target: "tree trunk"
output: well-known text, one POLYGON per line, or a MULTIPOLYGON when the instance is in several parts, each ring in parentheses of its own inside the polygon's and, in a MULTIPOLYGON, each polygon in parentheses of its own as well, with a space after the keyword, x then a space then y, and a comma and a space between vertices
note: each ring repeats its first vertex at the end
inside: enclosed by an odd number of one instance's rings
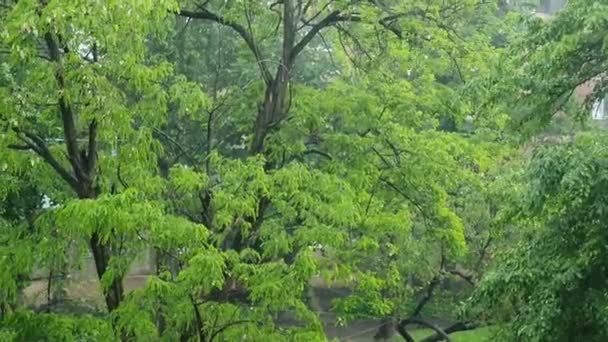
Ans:
MULTIPOLYGON (((109 247, 101 242, 98 233, 94 232, 90 240, 90 244, 96 268, 98 279, 101 280, 108 268, 110 257, 110 252, 109 247)), ((104 290, 104 297, 108 311, 111 312, 118 307, 123 297, 124 291, 122 281, 122 277, 115 277, 107 290, 104 290)))
POLYGON ((437 326, 431 323, 421 319, 409 318, 398 323, 398 331, 406 341, 413 341, 412 337, 407 333, 406 328, 407 325, 414 324, 421 325, 435 331, 437 335, 439 335, 441 339, 447 342, 451 342, 450 338, 446 332, 437 326))
MULTIPOLYGON (((455 332, 470 330, 476 329, 479 325, 475 323, 465 322, 458 322, 454 324, 443 330, 444 333, 449 335, 455 332)), ((444 338, 439 332, 433 335, 425 338, 420 342, 438 342, 443 340, 444 338)))
POLYGON ((284 0, 283 5, 283 42, 281 64, 277 69, 275 77, 267 86, 264 99, 257 116, 254 131, 254 136, 250 152, 252 156, 263 152, 264 148, 264 141, 270 129, 281 122, 286 116, 288 109, 288 95, 290 76, 293 66, 293 52, 295 43, 296 27, 296 15, 293 0, 284 0))

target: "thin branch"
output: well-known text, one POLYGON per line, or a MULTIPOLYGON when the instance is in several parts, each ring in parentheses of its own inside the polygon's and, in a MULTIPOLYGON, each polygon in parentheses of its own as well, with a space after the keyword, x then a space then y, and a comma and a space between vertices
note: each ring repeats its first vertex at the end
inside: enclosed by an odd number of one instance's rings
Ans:
POLYGON ((119 182, 125 189, 129 188, 129 186, 127 182, 122 178, 121 170, 121 166, 120 163, 117 167, 117 178, 119 182))
POLYGON ((305 5, 304 5, 302 9, 301 14, 302 15, 306 14, 306 13, 311 5, 312 5, 313 0, 308 0, 305 5))
MULTIPOLYGON (((40 53, 36 54, 36 58, 37 57, 44 60, 48 61, 52 61, 50 57, 43 54, 43 53, 40 53)), ((0 54, 5 55, 9 55, 13 53, 11 50, 8 50, 0 49, 0 54)))
MULTIPOLYGON (((366 205, 365 213, 366 217, 365 217, 366 219, 368 214, 371 206, 372 201, 379 187, 378 185, 379 185, 381 177, 379 177, 374 184, 374 185, 370 194, 368 201, 366 205)), ((385 171, 382 171, 381 176, 382 174, 385 171)))
POLYGON ((479 268, 483 262, 487 253, 487 251, 489 247, 493 240, 493 237, 491 233, 490 233, 483 246, 481 251, 480 252, 479 258, 476 265, 476 268, 479 269, 479 268))
POLYGON ((209 342, 212 342, 215 338, 217 336, 224 331, 231 327, 236 325, 250 323, 254 323, 254 321, 250 320, 236 320, 238 321, 233 321, 226 324, 221 327, 214 332, 212 334, 209 339, 209 342))
POLYGON ((460 64, 452 53, 447 50, 446 51, 446 52, 448 56, 452 61, 453 62, 458 74, 461 81, 461 82, 466 83, 460 64))
POLYGON ((188 153, 186 149, 173 138, 168 135, 168 134, 157 128, 153 128, 153 131, 161 136, 173 145, 176 146, 181 153, 179 156, 183 155, 187 157, 189 162, 193 165, 190 165, 197 171, 199 171, 194 158, 190 153, 188 153))
MULTIPOLYGON (((258 54, 260 54, 259 50, 258 45, 255 41, 255 37, 252 25, 252 20, 248 5, 249 0, 245 0, 244 2, 243 0, 243 9, 244 11, 247 24, 247 27, 251 41, 251 46, 256 47, 254 48, 258 49, 258 54)), ((260 58, 261 60, 261 55, 260 58)))
POLYGON ((315 36, 318 33, 323 29, 338 22, 343 21, 347 21, 353 18, 349 16, 341 16, 341 11, 333 11, 320 21, 312 26, 309 32, 295 45, 291 51, 290 56, 290 60, 293 61, 297 56, 304 48, 315 36))
POLYGON ((31 150, 33 151, 32 147, 29 145, 10 144, 9 144, 7 147, 10 149, 15 150, 31 150))
POLYGON ((220 16, 203 7, 201 7, 199 12, 185 10, 181 10, 178 15, 189 18, 207 20, 212 21, 231 28, 240 35, 254 55, 263 77, 267 85, 271 84, 272 80, 272 76, 257 45, 256 45, 252 36, 243 26, 233 21, 220 16))
POLYGON ((71 187, 77 194, 80 190, 80 186, 78 180, 65 168, 58 161, 51 153, 43 139, 33 133, 17 127, 13 127, 12 130, 16 133, 18 138, 25 144, 23 145, 12 145, 21 149, 22 149, 26 146, 37 154, 59 174, 71 187))
POLYGON ((389 169, 394 167, 394 165, 387 160, 375 147, 371 147, 372 151, 379 157, 384 165, 389 169))
POLYGON ((330 60, 332 65, 335 69, 335 70, 339 70, 339 67, 338 67, 333 54, 332 52, 332 48, 331 47, 327 41, 324 36, 320 31, 319 33, 319 37, 321 40, 323 44, 329 55, 330 60))
POLYGON ((364 71, 368 71, 363 66, 359 65, 359 64, 355 59, 355 57, 351 56, 349 52, 342 36, 343 34, 339 29, 338 31, 338 40, 341 47, 345 55, 349 60, 355 67, 364 71))
MULTIPOLYGON (((49 279, 49 275, 45 275, 47 276, 32 277, 25 280, 29 282, 42 281, 48 281, 49 279)), ((57 272, 53 272, 52 276, 50 276, 51 279, 56 280, 61 280, 66 278, 68 274, 62 273, 57 274, 57 272)))
POLYGON ((331 161, 333 159, 331 155, 327 153, 317 149, 309 149, 304 152, 305 155, 310 154, 316 154, 324 157, 331 161))
POLYGON ((394 15, 392 16, 386 17, 379 20, 379 24, 385 28, 386 29, 394 33, 399 39, 403 39, 404 37, 402 32, 399 28, 394 25, 394 20, 398 18, 398 16, 394 15))
POLYGON ((276 6, 283 3, 283 1, 282 0, 274 3, 269 6, 269 9, 274 12, 278 15, 278 19, 276 24, 274 25, 274 29, 270 31, 268 35, 264 37, 261 41, 263 41, 277 34, 278 30, 279 30, 282 19, 283 16, 281 11, 277 9, 273 8, 276 6))
MULTIPOLYGON (((333 1, 327 1, 329 2, 325 3, 319 11, 311 17, 306 20, 302 19, 302 23, 304 24, 297 29, 299 30, 306 26, 310 25, 310 23, 320 16, 327 8, 332 2, 333 1)), ((305 7, 306 11, 303 11, 304 14, 307 10, 309 6, 311 1, 309 1, 309 2, 305 7)))
POLYGON ((371 55, 369 53, 363 46, 359 40, 352 34, 347 30, 340 25, 336 25, 337 29, 351 40, 359 50, 360 51, 371 61, 373 59, 371 55))
POLYGON ((380 178, 380 181, 386 185, 391 189, 396 192, 404 198, 413 205, 414 205, 423 218, 428 219, 427 214, 423 207, 414 201, 412 197, 410 196, 387 179, 385 178, 380 178))
POLYGON ((54 276, 52 268, 51 269, 49 272, 47 279, 47 289, 46 287, 47 303, 48 307, 47 308, 47 313, 49 313, 51 308, 52 298, 52 292, 53 276, 54 276))
POLYGON ((462 269, 455 268, 453 269, 446 270, 447 273, 460 277, 472 286, 475 286, 475 283, 473 275, 471 274, 466 273, 466 271, 462 269))
POLYGON ((94 118, 89 124, 88 143, 88 151, 86 157, 86 173, 92 178, 92 174, 95 170, 97 162, 97 122, 94 118))

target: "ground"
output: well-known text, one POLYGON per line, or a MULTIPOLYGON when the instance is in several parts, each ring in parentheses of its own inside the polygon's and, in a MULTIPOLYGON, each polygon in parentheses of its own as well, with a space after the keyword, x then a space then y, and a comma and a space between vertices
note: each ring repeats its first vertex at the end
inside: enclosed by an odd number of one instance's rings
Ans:
MULTIPOLYGON (((330 302, 333 297, 340 295, 339 291, 319 287, 316 294, 321 317, 324 323, 326 333, 331 340, 342 342, 359 342, 374 341, 373 337, 382 323, 378 320, 369 319, 352 321, 345 327, 335 326, 335 315, 330 312, 330 302)), ((103 306, 100 286, 93 269, 90 267, 82 272, 73 276, 66 289, 69 298, 74 301, 93 306, 103 306)), ((46 294, 47 286, 46 281, 42 280, 32 283, 24 292, 26 301, 30 304, 43 306, 46 302, 46 294)), ((450 335, 454 342, 476 342, 491 341, 491 329, 482 328, 476 330, 457 333, 450 335)), ((148 276, 140 274, 129 274, 124 281, 126 292, 144 286, 148 276)), ((430 335, 433 331, 420 329, 412 332, 414 339, 419 340, 430 335)), ((399 337, 395 337, 392 342, 399 342, 404 341, 399 337)))

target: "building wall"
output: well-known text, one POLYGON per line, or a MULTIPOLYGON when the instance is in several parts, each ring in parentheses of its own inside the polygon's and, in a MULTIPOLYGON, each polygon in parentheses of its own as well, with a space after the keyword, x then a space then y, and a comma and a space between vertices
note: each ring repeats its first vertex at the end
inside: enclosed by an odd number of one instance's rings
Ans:
POLYGON ((567 0, 541 0, 538 11, 542 13, 549 14, 553 14, 564 8, 567 2, 567 0))

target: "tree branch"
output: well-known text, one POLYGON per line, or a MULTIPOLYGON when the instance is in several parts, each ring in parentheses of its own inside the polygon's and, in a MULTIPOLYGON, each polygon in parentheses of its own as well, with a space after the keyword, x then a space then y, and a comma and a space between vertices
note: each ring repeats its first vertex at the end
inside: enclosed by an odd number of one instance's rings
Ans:
POLYGON ((333 159, 331 155, 327 153, 317 149, 309 149, 304 152, 305 155, 310 154, 316 154, 326 158, 331 161, 333 159))
POLYGON ((196 171, 200 171, 200 169, 198 168, 196 160, 195 160, 193 155, 186 150, 182 145, 173 138, 168 135, 168 134, 157 128, 153 128, 153 131, 161 136, 166 140, 176 147, 180 151, 180 155, 178 155, 178 157, 183 155, 184 156, 185 156, 192 165, 189 165, 196 171))
POLYGON ((62 121, 66 147, 68 152, 68 158, 76 175, 76 178, 80 181, 90 181, 89 177, 85 173, 82 167, 80 155, 78 149, 76 124, 75 123, 75 116, 71 107, 62 93, 65 89, 65 81, 61 69, 61 53, 57 42, 51 33, 46 33, 44 37, 51 60, 57 64, 57 69, 55 74, 55 78, 60 89, 59 102, 59 108, 62 121))
POLYGON ((407 342, 415 342, 415 340, 413 338, 405 328, 406 327, 399 324, 397 325, 397 329, 399 333, 403 338, 407 342))
POLYGON ((284 0, 283 17, 283 40, 282 65, 279 67, 284 70, 281 74, 283 77, 283 81, 288 82, 289 75, 288 74, 291 70, 292 64, 298 52, 296 52, 298 47, 295 43, 295 38, 297 27, 297 19, 295 16, 294 0, 284 0))
POLYGON ((427 287, 424 295, 415 308, 409 318, 413 318, 418 317, 425 305, 431 300, 434 293, 435 288, 440 284, 441 280, 440 275, 441 277, 441 272, 444 268, 446 259, 444 254, 443 247, 441 249, 441 255, 439 268, 439 272, 433 278, 427 287))
MULTIPOLYGON (((479 325, 475 323, 469 322, 458 322, 445 329, 443 329, 443 333, 448 334, 448 335, 457 332, 471 330, 476 329, 479 325)), ((444 340, 444 336, 438 332, 434 334, 421 340, 421 342, 438 342, 444 340)))
POLYGON ((394 184, 387 179, 383 178, 380 178, 380 181, 386 185, 391 189, 400 195, 408 201, 413 205, 414 205, 421 215, 425 218, 427 218, 427 214, 425 210, 417 203, 413 200, 414 199, 402 190, 400 189, 394 184))
POLYGON ((7 147, 10 149, 15 150, 33 150, 31 146, 29 145, 10 144, 9 144, 7 147))
POLYGON ((94 118, 89 124, 88 143, 88 149, 86 161, 87 161, 86 168, 86 172, 89 177, 93 178, 92 175, 95 171, 95 169, 97 162, 97 122, 94 118))
POLYGON ((456 268, 452 269, 446 270, 447 273, 460 277, 472 286, 475 286, 475 280, 473 274, 469 273, 465 270, 463 269, 456 268))
POLYGON ((291 51, 290 56, 290 60, 293 61, 297 56, 304 48, 314 37, 318 33, 323 29, 337 22, 350 20, 353 18, 350 16, 342 16, 340 11, 336 10, 327 15, 327 16, 312 26, 310 30, 294 47, 291 51))
POLYGON ((65 168, 58 161, 52 154, 43 139, 31 132, 16 127, 12 127, 12 130, 16 133, 18 138, 25 144, 23 145, 9 145, 9 148, 22 150, 29 149, 33 151, 37 154, 59 174, 71 187, 77 194, 80 190, 80 185, 77 179, 65 168))
POLYGON ((240 35, 254 55, 257 64, 267 85, 269 85, 272 81, 272 76, 257 45, 255 43, 253 36, 248 32, 246 28, 234 21, 227 19, 216 14, 203 7, 202 6, 198 12, 186 10, 181 10, 177 15, 188 18, 207 20, 212 21, 231 28, 240 35))
POLYGON ((411 324, 415 324, 424 326, 433 330, 439 335, 440 335, 443 340, 447 342, 451 342, 449 335, 443 330, 437 326, 431 323, 421 319, 412 318, 401 321, 399 324, 398 330, 407 341, 407 336, 403 336, 403 332, 406 331, 405 326, 411 324))
POLYGON ((420 313, 424 307, 432 298, 435 288, 439 285, 440 281, 439 276, 436 275, 431 281, 428 286, 423 296, 414 309, 411 315, 411 317, 417 317, 420 313))
POLYGON ((212 342, 215 338, 217 336, 224 331, 231 327, 236 325, 249 323, 253 323, 253 321, 249 320, 236 320, 238 321, 233 321, 226 324, 221 327, 211 334, 210 339, 209 337, 209 342, 212 342))

